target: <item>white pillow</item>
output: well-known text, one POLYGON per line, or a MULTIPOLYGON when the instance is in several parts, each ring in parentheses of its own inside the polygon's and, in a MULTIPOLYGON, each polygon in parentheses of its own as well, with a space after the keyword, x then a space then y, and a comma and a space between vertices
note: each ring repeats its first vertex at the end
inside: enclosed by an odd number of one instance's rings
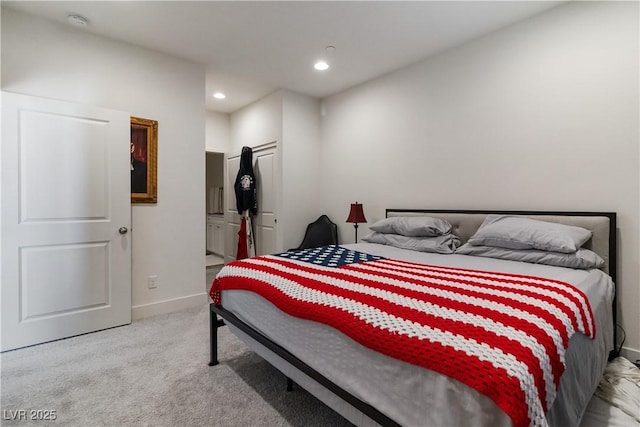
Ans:
POLYGON ((393 217, 384 219, 377 222, 370 226, 370 230, 385 234, 393 234, 411 237, 431 237, 444 235, 450 233, 452 227, 450 223, 444 220, 426 216, 412 216, 408 217, 393 217))
POLYGON ((578 227, 520 217, 492 215, 488 215, 474 235, 469 238, 468 243, 475 245, 480 245, 513 249, 534 249, 565 253, 575 253, 592 235, 591 231, 578 227))

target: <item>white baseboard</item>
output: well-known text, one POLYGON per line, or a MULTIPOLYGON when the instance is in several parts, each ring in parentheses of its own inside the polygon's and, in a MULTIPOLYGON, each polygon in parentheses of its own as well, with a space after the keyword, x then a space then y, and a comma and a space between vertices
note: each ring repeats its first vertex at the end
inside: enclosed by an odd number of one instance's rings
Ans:
POLYGON ((207 292, 201 293, 173 299, 156 302, 132 307, 132 321, 156 315, 168 313, 187 308, 205 305, 209 302, 207 292))
POLYGON ((627 347, 623 347, 620 352, 622 356, 631 361, 631 362, 635 362, 636 360, 640 360, 640 350, 627 347))

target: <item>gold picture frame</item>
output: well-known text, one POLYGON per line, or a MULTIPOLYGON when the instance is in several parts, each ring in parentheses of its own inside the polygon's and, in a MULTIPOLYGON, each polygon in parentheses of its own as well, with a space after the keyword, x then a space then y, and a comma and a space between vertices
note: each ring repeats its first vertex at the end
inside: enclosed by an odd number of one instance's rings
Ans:
POLYGON ((132 116, 130 121, 131 131, 130 152, 131 150, 131 203, 157 203, 157 149, 158 121, 135 117, 132 116))

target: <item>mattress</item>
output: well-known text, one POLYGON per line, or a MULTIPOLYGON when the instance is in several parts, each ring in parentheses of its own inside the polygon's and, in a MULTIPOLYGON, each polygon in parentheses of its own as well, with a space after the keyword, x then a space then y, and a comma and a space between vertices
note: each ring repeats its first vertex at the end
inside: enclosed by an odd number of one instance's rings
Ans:
MULTIPOLYGON (((446 376, 390 357, 363 346, 330 327, 316 322, 295 318, 281 311, 257 294, 239 290, 225 290, 222 294, 223 306, 247 324, 270 338, 339 386, 404 426, 444 425, 511 426, 511 420, 492 400, 461 383, 446 376)), ((369 254, 415 262, 547 277, 571 283, 583 291, 590 301, 596 327, 596 338, 592 340, 580 334, 572 336, 566 356, 567 367, 561 379, 558 395, 547 415, 549 426, 570 426, 578 424, 606 366, 608 353, 613 347, 613 335, 611 305, 614 290, 611 278, 599 270, 588 271, 461 255, 444 255, 423 253, 369 243, 360 243, 344 247, 369 254)))

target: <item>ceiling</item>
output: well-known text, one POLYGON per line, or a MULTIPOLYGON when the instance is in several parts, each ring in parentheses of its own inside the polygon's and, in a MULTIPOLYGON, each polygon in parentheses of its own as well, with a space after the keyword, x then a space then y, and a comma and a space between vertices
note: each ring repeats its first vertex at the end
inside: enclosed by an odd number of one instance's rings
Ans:
POLYGON ((2 5, 66 24, 68 15, 79 14, 89 22, 82 30, 152 49, 206 65, 206 104, 208 109, 221 112, 232 112, 280 88, 322 98, 416 62, 440 52, 559 5, 561 1, 257 1, 2 1, 2 5), (327 60, 331 68, 322 72, 313 69, 313 63, 319 59, 327 60), (214 91, 223 91, 228 97, 218 101, 212 97, 214 91), (328 52, 326 46, 335 46, 334 52, 328 52))

